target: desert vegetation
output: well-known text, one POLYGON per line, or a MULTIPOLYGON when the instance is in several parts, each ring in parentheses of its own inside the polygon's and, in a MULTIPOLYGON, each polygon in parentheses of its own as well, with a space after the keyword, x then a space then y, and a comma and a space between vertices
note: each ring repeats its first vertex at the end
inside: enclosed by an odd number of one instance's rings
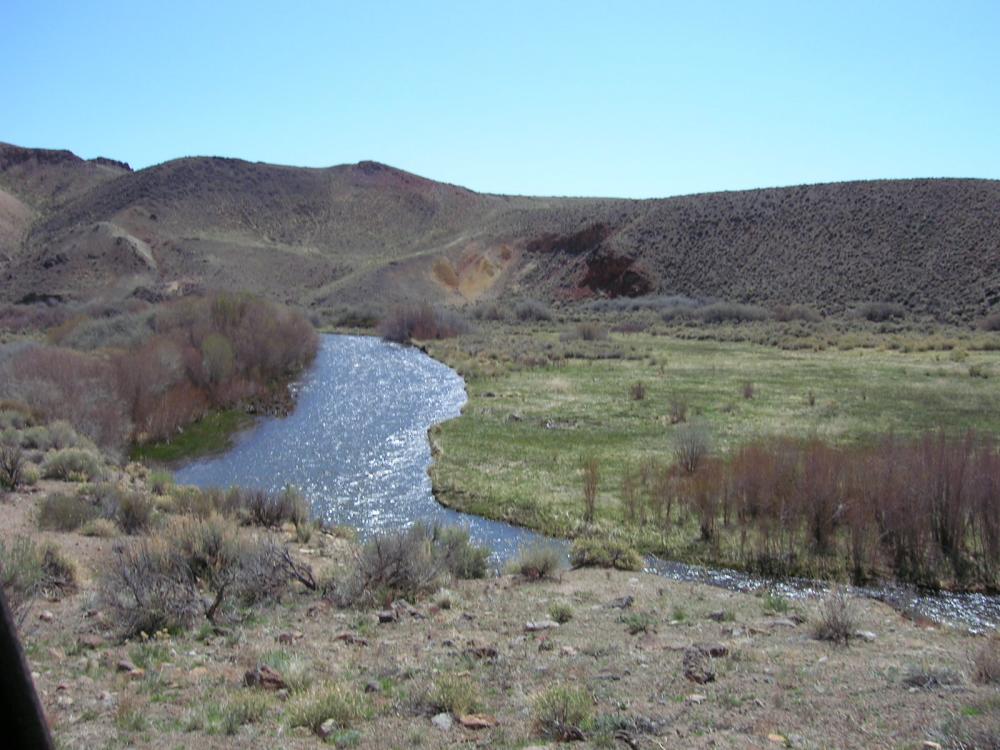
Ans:
POLYGON ((108 326, 104 321, 81 317, 71 319, 49 332, 47 345, 29 341, 4 347, 0 355, 2 397, 25 406, 35 419, 46 422, 63 419, 100 447, 121 452, 127 444, 171 440, 188 425, 215 411, 242 405, 263 410, 281 402, 283 385, 313 359, 318 341, 308 322, 295 312, 246 295, 216 294, 180 300, 143 313, 118 315, 110 320, 120 325, 108 326), (127 336, 120 332, 131 325, 135 330, 127 336))

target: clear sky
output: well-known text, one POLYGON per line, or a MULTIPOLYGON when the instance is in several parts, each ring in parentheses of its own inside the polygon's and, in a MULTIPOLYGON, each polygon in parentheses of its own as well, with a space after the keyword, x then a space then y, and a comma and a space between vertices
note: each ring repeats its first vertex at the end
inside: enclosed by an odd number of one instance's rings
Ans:
POLYGON ((707 191, 854 179, 939 176, 1000 177, 1000 0, 727 2, 624 2, 481 0, 385 2, 122 1, 118 2, 3 0, 0 51, 0 141, 124 159, 137 168, 186 155, 216 155, 317 167, 371 159, 481 191, 528 194, 652 197, 707 191))

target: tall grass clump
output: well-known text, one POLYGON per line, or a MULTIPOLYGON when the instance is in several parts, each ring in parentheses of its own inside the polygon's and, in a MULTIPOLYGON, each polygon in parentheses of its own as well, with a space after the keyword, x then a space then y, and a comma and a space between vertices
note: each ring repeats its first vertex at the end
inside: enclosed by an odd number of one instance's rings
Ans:
POLYGON ((563 552, 552 543, 538 542, 529 545, 521 550, 518 554, 508 565, 508 571, 529 580, 539 580, 552 577, 564 567, 563 552))
POLYGON ((542 737, 560 742, 585 739, 585 733, 590 727, 592 721, 593 699, 586 691, 580 688, 557 685, 539 694, 534 700, 532 714, 535 731, 542 737))

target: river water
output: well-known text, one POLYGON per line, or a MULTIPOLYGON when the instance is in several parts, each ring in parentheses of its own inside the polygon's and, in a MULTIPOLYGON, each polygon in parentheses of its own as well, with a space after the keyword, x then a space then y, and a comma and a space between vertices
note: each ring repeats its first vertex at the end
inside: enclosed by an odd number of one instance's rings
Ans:
MULTIPOLYGON (((298 384, 296 409, 286 418, 263 418, 252 428, 236 436, 232 448, 225 453, 192 462, 174 472, 177 482, 205 487, 241 486, 277 490, 294 483, 310 501, 315 515, 330 523, 354 526, 362 537, 421 521, 465 525, 476 543, 489 546, 498 565, 513 557, 521 546, 544 541, 567 548, 564 541, 549 540, 525 529, 444 508, 434 500, 427 471, 432 458, 426 431, 434 424, 458 416, 467 399, 463 381, 454 371, 415 349, 363 336, 323 335, 315 364, 298 384)), ((928 595, 896 586, 857 591, 937 620, 980 631, 1000 625, 1000 597, 969 594, 928 595)), ((676 580, 696 581, 748 592, 765 587, 792 598, 822 594, 824 585, 809 581, 769 581, 736 571, 707 569, 649 557, 648 570, 676 580)))

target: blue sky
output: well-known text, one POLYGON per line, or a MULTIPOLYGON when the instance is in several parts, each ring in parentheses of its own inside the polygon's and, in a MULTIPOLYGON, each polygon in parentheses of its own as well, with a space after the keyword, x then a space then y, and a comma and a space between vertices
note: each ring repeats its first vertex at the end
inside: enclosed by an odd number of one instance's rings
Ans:
POLYGON ((63 2, 4 0, 0 69, 0 141, 124 159, 136 168, 187 155, 219 155, 287 164, 321 166, 372 159, 480 191, 548 195, 664 196, 696 192, 855 179, 931 176, 1000 177, 1000 2, 888 2, 682 2, 433 2, 63 2))

